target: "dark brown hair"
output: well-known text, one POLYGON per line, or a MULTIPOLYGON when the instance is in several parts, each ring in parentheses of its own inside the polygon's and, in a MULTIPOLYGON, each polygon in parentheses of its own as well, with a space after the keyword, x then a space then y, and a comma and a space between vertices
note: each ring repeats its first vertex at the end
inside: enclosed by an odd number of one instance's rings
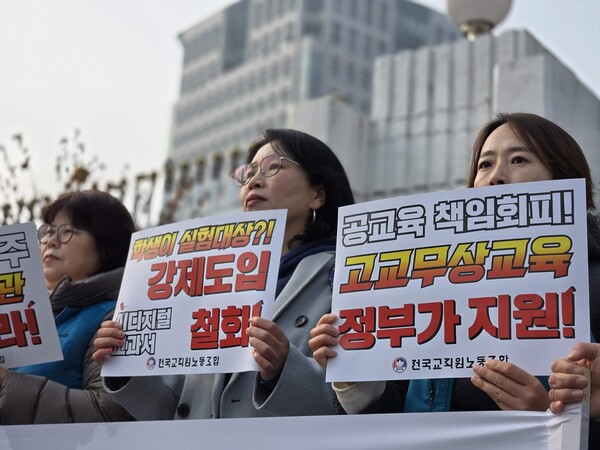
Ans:
POLYGON ((61 195, 53 202, 43 208, 42 213, 43 221, 50 225, 59 213, 63 213, 75 227, 89 232, 93 237, 102 263, 96 273, 106 272, 125 265, 132 233, 135 231, 135 225, 129 212, 119 200, 106 192, 95 190, 88 190, 84 191, 70 192, 61 195))
POLYGON ((251 144, 248 151, 247 162, 250 163, 260 148, 269 143, 277 154, 288 157, 298 163, 308 176, 309 182, 314 186, 323 186, 325 193, 325 203, 316 212, 315 222, 310 216, 307 220, 304 233, 293 238, 291 242, 298 241, 305 243, 336 235, 339 207, 354 203, 354 198, 347 175, 341 163, 335 154, 325 143, 310 135, 299 131, 288 129, 268 129, 263 132, 262 136, 251 144))
POLYGON ((507 124, 526 148, 538 157, 547 169, 551 172, 553 179, 585 178, 586 182, 587 209, 591 210, 595 209, 593 196, 594 188, 588 163, 582 150, 575 140, 564 130, 553 122, 537 115, 528 113, 502 113, 485 125, 480 131, 473 145, 468 183, 468 187, 473 187, 478 168, 479 157, 485 142, 492 132, 502 125, 507 124))

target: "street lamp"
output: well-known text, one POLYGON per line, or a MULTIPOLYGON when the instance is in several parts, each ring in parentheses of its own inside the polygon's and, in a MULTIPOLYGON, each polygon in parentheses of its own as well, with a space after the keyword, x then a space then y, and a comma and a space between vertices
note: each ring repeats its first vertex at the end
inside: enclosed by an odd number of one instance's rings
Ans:
POLYGON ((473 41, 478 35, 489 34, 493 28, 507 16, 512 4, 512 0, 446 0, 446 6, 450 19, 467 38, 468 40, 473 41))

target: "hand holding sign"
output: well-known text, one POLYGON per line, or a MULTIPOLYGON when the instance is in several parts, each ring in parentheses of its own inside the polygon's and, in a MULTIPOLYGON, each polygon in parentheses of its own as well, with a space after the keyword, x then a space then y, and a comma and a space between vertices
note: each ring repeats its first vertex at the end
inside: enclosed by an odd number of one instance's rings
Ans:
POLYGON ((487 360, 484 365, 477 365, 473 367, 475 374, 471 379, 472 383, 490 396, 502 410, 514 410, 545 411, 549 405, 548 393, 540 381, 536 378, 512 363, 495 360, 487 360))
POLYGON ((321 317, 316 327, 311 330, 311 338, 309 341, 309 346, 313 352, 313 357, 322 368, 326 370, 328 358, 336 357, 337 353, 333 348, 338 345, 340 333, 338 327, 333 325, 337 319, 336 314, 326 314, 321 317))
POLYGON ((114 348, 117 348, 122 346, 124 342, 125 334, 122 330, 121 324, 116 321, 103 321, 97 333, 94 343, 95 352, 93 353, 92 357, 97 364, 102 365, 106 359, 110 356, 114 348))
POLYGON ((269 381, 274 379, 279 376, 288 355, 290 343, 288 338, 281 328, 272 321, 261 317, 254 317, 250 319, 250 326, 247 330, 247 333, 250 338, 249 342, 253 349, 252 353, 256 362, 260 367, 262 381, 269 381))

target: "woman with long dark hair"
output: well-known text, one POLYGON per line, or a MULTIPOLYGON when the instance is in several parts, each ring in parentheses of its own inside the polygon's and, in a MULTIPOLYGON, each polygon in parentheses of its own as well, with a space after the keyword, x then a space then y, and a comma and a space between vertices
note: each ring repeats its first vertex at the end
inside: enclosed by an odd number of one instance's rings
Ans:
MULTIPOLYGON (((597 341, 600 337, 600 229, 595 215, 594 188, 588 164, 581 148, 568 133, 556 124, 538 115, 526 113, 500 114, 482 127, 474 143, 470 166, 469 187, 492 186, 502 184, 576 178, 585 178, 588 215, 588 264, 589 268, 591 331, 597 341)), ((475 365, 472 378, 426 380, 422 379, 400 382, 334 383, 337 396, 348 413, 382 412, 408 412, 506 410, 531 410, 544 411, 551 405, 544 379, 540 380, 512 363, 489 359, 484 365, 475 365)), ((310 343, 315 359, 325 368, 328 359, 336 355, 333 349, 339 338, 339 330, 333 324, 337 318, 330 313, 321 319, 313 331, 310 343)), ((599 438, 598 424, 594 422, 589 441, 599 438)))

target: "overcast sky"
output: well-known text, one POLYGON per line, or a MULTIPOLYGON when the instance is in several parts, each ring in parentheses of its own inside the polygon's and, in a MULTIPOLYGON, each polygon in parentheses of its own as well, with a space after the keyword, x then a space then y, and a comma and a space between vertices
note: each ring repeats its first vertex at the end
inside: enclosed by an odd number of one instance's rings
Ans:
MULTIPOLYGON (((125 165, 130 164, 129 174, 159 169, 166 159, 169 137, 172 104, 176 101, 181 67, 182 51, 176 37, 178 33, 235 0, 0 0, 0 144, 14 152, 16 147, 12 135, 22 133, 26 144, 33 154, 33 174, 38 191, 57 193, 53 168, 62 137, 72 138, 78 128, 90 158, 93 153, 107 164, 107 177, 115 180, 123 174, 125 165)), ((600 97, 600 0, 513 0, 513 9, 497 31, 526 28, 577 75, 579 79, 600 97)), ((443 11, 445 0, 423 0, 418 2, 443 11)), ((0 182, 9 175, 4 164, 0 169, 0 182)))

